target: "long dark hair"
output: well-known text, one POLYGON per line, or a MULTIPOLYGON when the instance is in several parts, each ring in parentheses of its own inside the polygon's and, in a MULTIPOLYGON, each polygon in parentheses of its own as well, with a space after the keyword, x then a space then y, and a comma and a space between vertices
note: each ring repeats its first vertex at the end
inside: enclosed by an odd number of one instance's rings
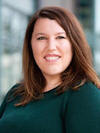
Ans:
POLYGON ((76 18, 72 13, 65 9, 60 7, 46 7, 37 11, 32 17, 27 27, 24 41, 23 50, 23 60, 22 64, 23 68, 23 80, 20 84, 18 88, 15 93, 15 95, 21 95, 22 98, 19 103, 15 104, 17 105, 15 106, 24 105, 28 103, 32 100, 36 100, 41 98, 43 95, 43 90, 46 84, 46 81, 41 71, 37 65, 34 59, 32 51, 31 44, 32 32, 34 32, 34 28, 36 21, 40 18, 48 18, 54 20, 65 30, 66 34, 68 37, 70 42, 71 42, 73 53, 73 57, 71 62, 67 69, 62 73, 61 74, 61 78, 62 82, 60 85, 58 90, 57 91, 58 94, 62 93, 69 88, 76 90, 79 86, 83 85, 85 82, 90 81, 94 83, 97 87, 100 87, 100 83, 99 79, 96 74, 96 73, 93 68, 92 64, 92 60, 91 51, 87 42, 84 34, 80 24, 76 18))

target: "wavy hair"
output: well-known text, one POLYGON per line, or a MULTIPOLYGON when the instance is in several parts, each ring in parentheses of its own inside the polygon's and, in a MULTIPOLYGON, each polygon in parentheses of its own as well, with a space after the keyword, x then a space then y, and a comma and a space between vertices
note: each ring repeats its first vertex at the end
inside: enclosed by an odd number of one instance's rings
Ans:
POLYGON ((70 88, 71 89, 75 90, 77 89, 86 82, 89 81, 93 82, 99 89, 100 85, 100 81, 96 73, 93 68, 92 62, 92 58, 91 51, 84 34, 83 31, 82 27, 77 19, 74 14, 65 9, 61 7, 44 7, 36 12, 32 17, 27 27, 25 36, 24 40, 23 51, 23 59, 22 64, 23 74, 23 78, 22 82, 20 82, 18 89, 16 89, 15 95, 19 95, 18 94, 21 96, 21 100, 15 106, 24 105, 28 103, 32 100, 36 100, 41 99, 41 98, 43 95, 43 91, 46 84, 46 80, 41 71, 37 65, 35 61, 33 56, 31 44, 32 32, 34 32, 34 28, 36 21, 40 18, 48 18, 56 21, 65 31, 68 38, 71 43, 73 52, 73 57, 71 63, 65 71, 61 73, 61 78, 62 82, 59 86, 57 90, 57 94, 63 93, 66 90, 70 88))

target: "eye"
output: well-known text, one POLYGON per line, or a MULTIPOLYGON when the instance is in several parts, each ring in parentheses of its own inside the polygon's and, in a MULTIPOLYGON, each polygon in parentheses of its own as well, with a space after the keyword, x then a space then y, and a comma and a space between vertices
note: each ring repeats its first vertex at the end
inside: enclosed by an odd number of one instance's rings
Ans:
POLYGON ((42 36, 40 37, 38 37, 37 40, 43 40, 48 39, 46 37, 42 36))
POLYGON ((58 36, 55 38, 60 39, 65 39, 65 37, 63 36, 58 36))

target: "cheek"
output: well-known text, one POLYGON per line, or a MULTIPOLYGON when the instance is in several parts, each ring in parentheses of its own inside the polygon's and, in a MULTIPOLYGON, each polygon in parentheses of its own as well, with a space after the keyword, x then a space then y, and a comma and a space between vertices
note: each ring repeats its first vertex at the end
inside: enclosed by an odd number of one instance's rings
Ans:
POLYGON ((37 65, 38 65, 39 58, 40 58, 38 50, 36 47, 32 46, 32 50, 34 59, 37 65))
POLYGON ((61 48, 63 52, 63 53, 72 55, 72 47, 69 41, 68 41, 64 43, 62 43, 61 48))
POLYGON ((40 48, 36 46, 38 45, 32 45, 32 51, 34 56, 35 56, 40 53, 39 52, 40 50, 38 49, 40 48))
POLYGON ((43 48, 38 45, 37 46, 36 44, 32 46, 32 50, 34 58, 36 62, 40 61, 43 56, 43 48))
POLYGON ((70 63, 72 59, 73 55, 72 49, 71 45, 67 44, 69 45, 65 45, 62 47, 62 51, 64 56, 64 60, 68 61, 66 62, 68 63, 69 62, 70 63))

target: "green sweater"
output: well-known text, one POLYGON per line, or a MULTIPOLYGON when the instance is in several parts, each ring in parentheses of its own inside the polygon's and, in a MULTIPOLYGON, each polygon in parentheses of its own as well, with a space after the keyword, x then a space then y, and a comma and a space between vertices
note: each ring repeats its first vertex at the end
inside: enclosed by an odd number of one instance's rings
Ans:
POLYGON ((11 102, 7 103, 6 102, 7 95, 1 106, 0 111, 0 133, 100 133, 100 91, 96 86, 89 82, 87 83, 86 83, 82 86, 76 91, 69 90, 60 95, 59 96, 55 95, 56 88, 44 93, 44 98, 38 101, 31 102, 25 106, 23 107, 16 107, 15 108, 14 103, 16 103, 16 99, 11 102))

